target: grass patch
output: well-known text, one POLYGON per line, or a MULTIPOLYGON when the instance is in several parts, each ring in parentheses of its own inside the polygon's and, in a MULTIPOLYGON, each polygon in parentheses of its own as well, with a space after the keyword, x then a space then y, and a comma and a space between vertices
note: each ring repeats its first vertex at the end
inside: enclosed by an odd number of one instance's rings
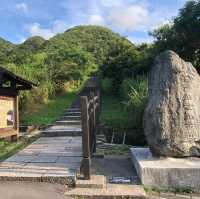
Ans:
MULTIPOLYGON (((142 126, 136 122, 132 111, 125 106, 120 97, 116 97, 111 95, 107 95, 104 93, 102 97, 102 109, 100 117, 101 129, 101 133, 105 134, 108 142, 111 142, 113 136, 113 143, 122 144, 123 142, 124 134, 125 136, 125 144, 127 145, 140 146, 146 146, 146 140, 144 135, 142 126)), ((137 116, 140 117, 140 115, 137 116)))
POLYGON ((130 146, 126 145, 122 145, 123 144, 119 145, 113 145, 112 147, 105 150, 104 149, 104 154, 107 155, 125 155, 129 153, 130 146))
POLYGON ((32 113, 24 114, 21 119, 22 123, 32 125, 37 125, 50 124, 56 120, 64 111, 64 110, 70 106, 75 99, 77 94, 77 92, 71 92, 61 96, 57 96, 49 100, 48 103, 39 107, 37 111, 32 113))
POLYGON ((114 145, 110 145, 106 148, 102 149, 103 148, 98 148, 97 146, 97 152, 96 152, 97 154, 112 155, 125 155, 129 154, 130 148, 130 146, 129 145, 121 144, 116 144, 114 145))
POLYGON ((190 187, 174 188, 171 189, 167 188, 161 188, 151 187, 143 186, 145 191, 147 192, 145 193, 151 194, 162 193, 160 192, 164 193, 168 193, 183 194, 188 194, 193 193, 191 188, 190 187))
POLYGON ((13 142, 2 139, 0 141, 0 161, 2 161, 13 155, 24 148, 31 143, 37 139, 37 137, 27 138, 21 137, 17 142, 13 142))
POLYGON ((103 95, 102 100, 102 110, 100 118, 102 123, 104 123, 109 126, 111 126, 114 128, 124 127, 125 125, 129 125, 129 116, 128 112, 124 109, 124 107, 119 98, 109 95, 103 95))

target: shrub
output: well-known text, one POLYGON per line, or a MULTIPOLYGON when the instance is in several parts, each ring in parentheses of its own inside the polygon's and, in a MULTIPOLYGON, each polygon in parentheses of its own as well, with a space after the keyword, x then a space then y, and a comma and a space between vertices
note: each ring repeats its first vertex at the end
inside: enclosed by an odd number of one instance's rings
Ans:
POLYGON ((126 93, 128 90, 128 100, 124 100, 123 103, 125 104, 125 108, 130 112, 132 117, 135 124, 135 126, 142 127, 142 125, 143 115, 146 104, 148 97, 148 82, 146 77, 144 76, 140 76, 132 80, 124 80, 124 84, 122 88, 126 89, 126 93))
POLYGON ((101 87, 102 91, 105 95, 106 94, 110 95, 112 92, 112 79, 110 78, 104 78, 103 80, 102 78, 101 87))

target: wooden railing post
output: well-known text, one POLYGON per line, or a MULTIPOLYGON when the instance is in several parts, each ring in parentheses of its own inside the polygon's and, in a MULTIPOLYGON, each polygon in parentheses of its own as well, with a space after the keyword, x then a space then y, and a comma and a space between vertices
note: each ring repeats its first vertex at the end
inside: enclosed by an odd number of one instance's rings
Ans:
POLYGON ((82 127, 82 131, 83 135, 82 138, 83 156, 82 168, 81 169, 85 179, 88 180, 90 179, 90 167, 91 163, 90 154, 90 131, 89 122, 88 105, 88 98, 86 96, 82 96, 81 99, 81 109, 82 127))
POLYGON ((94 90, 91 94, 92 100, 92 107, 93 111, 92 116, 92 122, 93 120, 92 125, 92 152, 95 153, 96 151, 96 107, 95 96, 95 92, 94 90))
POLYGON ((90 180, 90 173, 91 157, 92 153, 96 152, 96 134, 98 133, 99 129, 99 116, 101 108, 101 99, 100 86, 97 78, 91 78, 91 79, 86 86, 87 96, 81 96, 80 100, 81 108, 82 128, 82 137, 83 157, 81 171, 84 176, 84 179, 88 180, 89 178, 90 180))

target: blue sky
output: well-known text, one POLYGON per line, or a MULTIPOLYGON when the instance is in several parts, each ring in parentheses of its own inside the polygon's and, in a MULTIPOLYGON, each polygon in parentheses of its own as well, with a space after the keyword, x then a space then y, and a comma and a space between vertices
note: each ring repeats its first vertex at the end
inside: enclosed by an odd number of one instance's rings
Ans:
POLYGON ((126 36, 132 41, 136 43, 147 42, 151 42, 152 38, 148 34, 149 31, 161 25, 170 21, 173 17, 177 15, 179 9, 185 4, 186 0, 1 0, 0 11, 0 37, 1 37, 14 43, 20 43, 29 37, 32 36, 38 35, 48 39, 58 33, 63 32, 67 29, 77 25, 91 24, 104 26, 108 27, 124 36, 126 36))

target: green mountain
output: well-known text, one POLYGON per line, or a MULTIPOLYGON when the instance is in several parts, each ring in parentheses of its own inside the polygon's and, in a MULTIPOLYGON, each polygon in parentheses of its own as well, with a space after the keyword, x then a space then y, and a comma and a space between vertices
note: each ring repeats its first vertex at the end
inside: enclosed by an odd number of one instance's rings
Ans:
POLYGON ((78 26, 68 30, 62 34, 58 34, 48 40, 46 40, 39 36, 31 37, 21 44, 15 45, 0 38, 0 64, 5 66, 10 70, 28 79, 39 83, 39 87, 32 91, 31 97, 27 94, 23 94, 21 101, 25 104, 38 103, 45 103, 48 99, 51 96, 64 91, 70 87, 79 85, 89 77, 90 75, 98 70, 105 77, 113 78, 114 85, 116 85, 116 90, 118 89, 122 79, 128 75, 133 75, 134 71, 138 70, 138 64, 142 56, 137 47, 124 37, 123 37, 107 28, 98 26, 78 26))
POLYGON ((64 48, 71 49, 78 48, 84 51, 86 51, 90 53, 95 57, 98 64, 102 64, 104 60, 105 60, 112 48, 114 48, 119 41, 122 41, 126 43, 126 45, 132 46, 134 49, 134 46, 130 41, 109 29, 104 27, 98 26, 94 26, 88 25, 90 26, 79 26, 72 28, 68 30, 62 34, 59 34, 49 40, 46 44, 46 50, 51 52, 55 50, 64 49, 64 48))
POLYGON ((28 59, 35 54, 43 52, 49 55, 55 54, 56 52, 60 54, 61 58, 64 51, 72 52, 77 50, 86 52, 95 58, 97 64, 101 65, 107 58, 109 54, 121 41, 124 45, 132 48, 136 48, 130 41, 109 29, 104 27, 98 26, 78 26, 73 28, 72 28, 61 34, 58 34, 52 38, 48 40, 43 39, 43 38, 38 36, 32 37, 28 39, 23 43, 19 45, 15 45, 7 41, 0 39, 0 50, 1 56, 0 63, 4 62, 5 63, 9 62, 14 63, 18 65, 23 64, 29 64, 27 63, 32 60, 28 59), (9 52, 10 54, 6 53, 9 52), (5 57, 8 56, 8 58, 5 57))
POLYGON ((10 53, 11 53, 13 49, 15 49, 16 46, 10 42, 5 40, 4 39, 0 37, 0 63, 8 62, 8 57, 10 53))
POLYGON ((42 50, 44 48, 44 44, 46 41, 45 39, 39 36, 35 36, 30 38, 29 38, 23 43, 18 46, 18 48, 23 49, 29 50, 30 51, 34 51, 32 52, 42 50))

